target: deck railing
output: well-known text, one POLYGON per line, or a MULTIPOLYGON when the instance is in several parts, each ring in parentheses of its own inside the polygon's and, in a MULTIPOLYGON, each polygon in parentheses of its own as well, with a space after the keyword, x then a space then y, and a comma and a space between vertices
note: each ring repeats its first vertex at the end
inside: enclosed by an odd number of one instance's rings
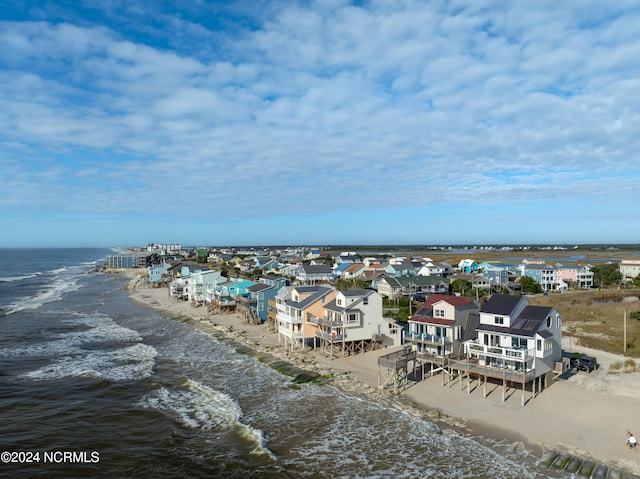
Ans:
POLYGON ((534 357, 536 352, 532 349, 522 348, 492 346, 480 344, 476 341, 467 341, 465 344, 465 350, 469 352, 473 352, 492 358, 512 360, 523 362, 534 357))
POLYGON ((418 341, 426 342, 436 344, 451 344, 452 341, 449 337, 432 334, 422 333, 422 334, 414 332, 409 332, 407 339, 418 341))

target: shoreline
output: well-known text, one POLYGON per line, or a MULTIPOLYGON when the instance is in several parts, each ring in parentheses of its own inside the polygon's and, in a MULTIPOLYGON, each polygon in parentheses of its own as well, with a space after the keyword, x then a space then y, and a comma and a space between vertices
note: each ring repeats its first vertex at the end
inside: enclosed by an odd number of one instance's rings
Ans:
POLYGON ((175 300, 169 297, 167 288, 150 288, 138 273, 125 272, 124 276, 129 279, 126 288, 132 303, 167 314, 171 318, 189 323, 203 333, 225 338, 230 342, 249 348, 260 361, 259 355, 267 355, 290 364, 296 368, 332 378, 330 384, 342 391, 376 401, 432 422, 446 433, 486 439, 531 453, 540 460, 549 451, 574 456, 640 475, 640 454, 627 448, 624 442, 625 429, 640 430, 640 418, 636 419, 638 402, 637 393, 640 389, 640 373, 607 375, 608 365, 622 357, 583 348, 579 350, 598 356, 601 368, 592 374, 580 373, 557 381, 532 399, 530 391, 526 393, 526 405, 521 407, 521 392, 511 389, 504 403, 501 399, 501 386, 491 385, 488 396, 484 398, 476 380, 470 393, 462 389, 457 379, 449 387, 443 386, 440 374, 410 384, 397 397, 378 390, 377 356, 394 351, 389 348, 333 359, 312 350, 290 351, 279 344, 277 333, 267 330, 264 325, 245 324, 236 314, 209 314, 204 307, 194 308, 187 302, 175 300))

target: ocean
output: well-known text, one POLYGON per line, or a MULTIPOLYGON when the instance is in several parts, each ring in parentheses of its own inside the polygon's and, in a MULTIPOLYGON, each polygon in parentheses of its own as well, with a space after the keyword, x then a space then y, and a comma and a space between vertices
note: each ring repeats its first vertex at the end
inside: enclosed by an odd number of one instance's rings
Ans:
POLYGON ((95 265, 113 251, 104 249, 0 249, 0 428, 0 477, 99 478, 522 478, 569 477, 539 465, 537 457, 511 444, 478 437, 465 437, 440 430, 435 424, 379 402, 344 393, 330 385, 292 384, 292 380, 246 354, 238 353, 232 344, 196 330, 193 326, 132 303, 125 289, 126 279, 120 275, 95 272, 95 265))

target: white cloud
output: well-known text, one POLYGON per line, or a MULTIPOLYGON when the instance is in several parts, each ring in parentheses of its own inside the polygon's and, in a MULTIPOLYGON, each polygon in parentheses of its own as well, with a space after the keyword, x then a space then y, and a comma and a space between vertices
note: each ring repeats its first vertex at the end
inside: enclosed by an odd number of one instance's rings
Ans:
MULTIPOLYGON (((485 205, 582 195, 631 194, 639 169, 637 123, 640 112, 639 75, 640 36, 635 26, 640 14, 633 3, 604 6, 592 1, 595 13, 588 17, 584 6, 545 3, 477 2, 370 2, 359 8, 335 1, 299 5, 275 2, 258 13, 256 29, 237 24, 230 30, 165 12, 127 9, 125 20, 123 2, 104 3, 105 17, 128 22, 120 31, 112 21, 103 25, 77 21, 1 22, 0 42, 11 47, 0 52, 2 90, 0 96, 1 166, 12 173, 4 182, 3 207, 42 208, 45 204, 71 212, 166 209, 170 215, 185 210, 182 202, 157 200, 192 196, 206 205, 187 214, 216 217, 229 215, 229 206, 256 215, 274 212, 369 208, 373 205, 411 207, 463 201, 466 197, 485 205), (174 39, 162 27, 175 28, 174 39)), ((240 4, 232 14, 247 15, 240 4)))

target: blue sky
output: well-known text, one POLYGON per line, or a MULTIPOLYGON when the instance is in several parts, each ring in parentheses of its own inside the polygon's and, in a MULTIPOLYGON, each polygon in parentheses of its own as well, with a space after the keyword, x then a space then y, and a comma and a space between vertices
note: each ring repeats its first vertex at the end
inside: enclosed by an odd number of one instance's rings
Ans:
POLYGON ((4 0, 0 24, 0 247, 145 245, 149 242, 194 245, 326 244, 639 243, 640 237, 640 6, 637 1, 412 1, 220 1, 52 0, 45 2, 4 0))

